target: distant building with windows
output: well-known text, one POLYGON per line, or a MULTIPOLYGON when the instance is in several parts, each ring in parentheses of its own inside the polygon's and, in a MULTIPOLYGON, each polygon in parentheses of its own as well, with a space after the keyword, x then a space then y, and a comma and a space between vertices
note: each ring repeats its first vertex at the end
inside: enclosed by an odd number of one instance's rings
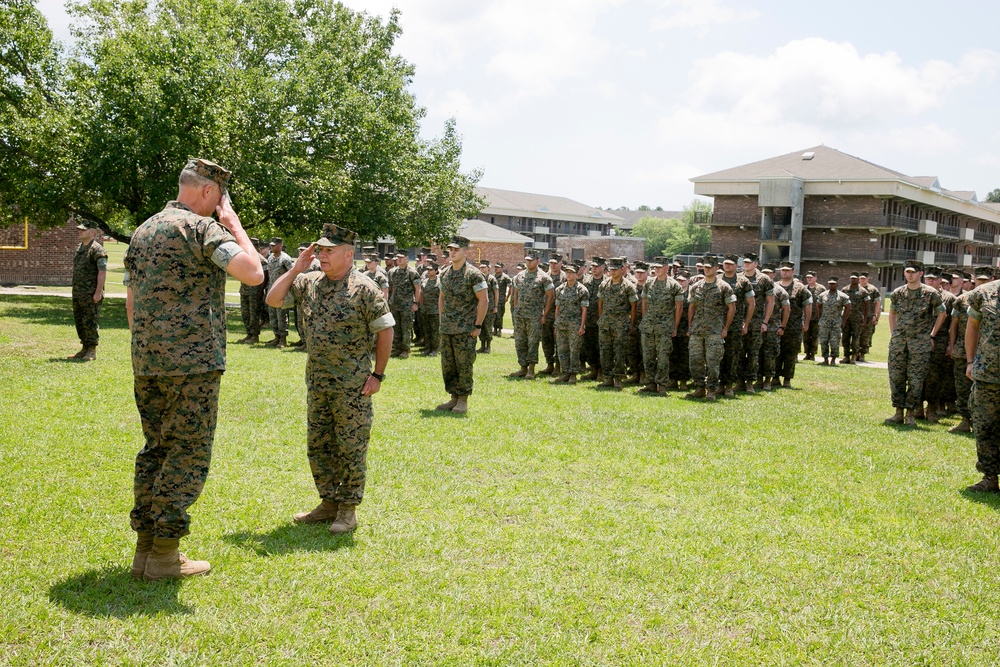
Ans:
POLYGON ((702 222, 712 230, 711 252, 721 254, 757 251, 763 261, 791 260, 799 273, 815 269, 823 283, 828 275, 836 275, 844 285, 851 271, 869 271, 872 280, 889 289, 902 283, 903 262, 915 259, 928 264, 965 269, 983 265, 997 266, 1000 246, 1000 205, 980 203, 972 191, 953 191, 943 188, 936 177, 911 177, 825 146, 820 146, 692 178, 695 194, 714 198, 712 217, 702 222))

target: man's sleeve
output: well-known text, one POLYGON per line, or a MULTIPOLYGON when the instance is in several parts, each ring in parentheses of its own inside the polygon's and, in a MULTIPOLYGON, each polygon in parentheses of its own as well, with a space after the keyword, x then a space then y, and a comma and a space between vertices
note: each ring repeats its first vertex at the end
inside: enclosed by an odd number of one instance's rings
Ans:
POLYGON ((210 220, 205 228, 202 243, 203 256, 210 258, 212 262, 222 270, 226 270, 230 260, 244 250, 236 243, 232 234, 216 221, 210 220))
POLYGON ((380 290, 365 290, 368 297, 370 306, 369 311, 369 329, 372 334, 394 326, 396 323, 380 290))

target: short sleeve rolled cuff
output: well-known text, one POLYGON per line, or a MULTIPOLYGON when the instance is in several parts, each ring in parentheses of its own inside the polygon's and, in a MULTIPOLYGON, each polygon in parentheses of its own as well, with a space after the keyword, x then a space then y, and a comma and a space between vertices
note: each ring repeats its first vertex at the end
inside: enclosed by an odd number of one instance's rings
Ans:
POLYGON ((377 333, 385 329, 393 327, 396 323, 391 313, 387 312, 374 320, 368 325, 372 333, 377 333))
POLYGON ((636 294, 630 294, 629 297, 629 301, 630 303, 634 303, 638 302, 639 298, 636 294))
POLYGON ((100 256, 97 261, 97 265, 98 271, 107 271, 107 256, 100 256))
POLYGON ((728 304, 734 303, 738 300, 735 294, 731 294, 725 299, 725 303, 728 304))
POLYGON ((130 275, 128 270, 126 269, 123 274, 123 286, 128 287, 129 287, 130 283, 130 275))
POLYGON ((234 241, 225 241, 217 246, 211 257, 212 262, 222 270, 226 270, 229 263, 236 255, 245 251, 234 241))
POLYGON ((483 281, 478 283, 473 287, 473 291, 477 293, 482 291, 488 288, 487 282, 483 281))
POLYGON ((753 289, 749 290, 745 293, 745 298, 755 298, 756 294, 755 293, 753 289))

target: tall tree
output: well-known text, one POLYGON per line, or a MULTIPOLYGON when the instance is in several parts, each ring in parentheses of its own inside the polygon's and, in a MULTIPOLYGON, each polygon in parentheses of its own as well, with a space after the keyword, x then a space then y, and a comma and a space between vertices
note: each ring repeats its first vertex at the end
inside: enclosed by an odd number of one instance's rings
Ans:
POLYGON ((1000 203, 1000 188, 997 188, 988 193, 985 199, 985 202, 994 203, 1000 203))
MULTIPOLYGON (((461 139, 449 121, 441 138, 429 142, 419 139, 423 111, 408 90, 414 68, 391 51, 400 31, 396 11, 385 20, 351 10, 331 0, 86 0, 74 6, 77 49, 65 62, 65 78, 49 83, 52 90, 64 89, 63 104, 45 103, 51 115, 43 124, 60 130, 35 147, 35 160, 56 142, 63 155, 58 168, 38 166, 26 181, 50 192, 39 201, 22 197, 18 210, 41 227, 62 224, 68 212, 95 219, 107 232, 121 239, 175 194, 178 171, 189 156, 213 159, 233 170, 232 195, 246 227, 264 236, 275 230, 299 237, 317 234, 324 222, 337 221, 370 238, 391 234, 403 245, 447 235, 462 218, 475 215, 484 203, 472 191, 481 174, 460 172, 461 139)), ((0 172, 0 198, 18 186, 0 172)))
POLYGON ((706 250, 711 242, 711 230, 700 225, 710 218, 711 206, 700 200, 694 200, 683 208, 680 218, 665 219, 649 216, 641 218, 633 227, 631 235, 646 238, 645 253, 648 259, 658 255, 669 256, 706 250))

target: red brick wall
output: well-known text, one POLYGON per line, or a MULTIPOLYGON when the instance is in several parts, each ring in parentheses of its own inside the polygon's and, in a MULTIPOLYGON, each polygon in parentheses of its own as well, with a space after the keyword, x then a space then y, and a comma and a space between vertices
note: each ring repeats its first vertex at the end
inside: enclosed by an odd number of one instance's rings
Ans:
POLYGON ((804 226, 850 226, 869 227, 881 224, 884 219, 881 200, 871 197, 814 197, 805 198, 804 207, 804 226))
POLYGON ((557 238, 557 251, 567 258, 572 257, 572 249, 584 249, 584 259, 589 261, 592 256, 610 257, 626 257, 630 262, 643 259, 645 252, 645 240, 640 238, 609 236, 595 237, 573 236, 566 236, 557 238))
MULTIPOLYGON (((503 262, 508 273, 519 263, 524 262, 525 250, 523 243, 479 242, 472 242, 467 253, 468 260, 477 263, 483 259, 488 260, 492 266, 497 262, 503 262)), ((440 246, 432 245, 432 252, 438 256, 438 262, 443 263, 443 250, 440 246)))
POLYGON ((742 254, 749 252, 758 252, 760 243, 758 236, 759 228, 749 228, 741 231, 738 227, 712 227, 712 234, 711 253, 723 255, 731 253, 742 254))
POLYGON ((807 229, 803 231, 802 252, 802 257, 818 259, 829 258, 837 258, 845 260, 857 260, 863 262, 877 259, 877 255, 879 248, 878 237, 867 230, 845 230, 841 228, 835 233, 828 228, 821 229, 807 229), (876 238, 876 242, 871 242, 872 238, 876 238))
MULTIPOLYGON (((7 285, 27 284, 34 285, 70 285, 72 280, 72 265, 73 255, 79 242, 79 233, 73 222, 67 222, 63 227, 40 231, 29 225, 27 250, 13 249, 0 249, 0 284, 7 285)), ((16 225, 8 229, 0 229, 0 246, 24 246, 24 225, 16 225)), ((99 231, 97 240, 103 242, 103 237, 99 231)))
POLYGON ((716 196, 714 200, 712 221, 713 225, 760 225, 762 213, 756 196, 747 197, 741 196, 716 196))

